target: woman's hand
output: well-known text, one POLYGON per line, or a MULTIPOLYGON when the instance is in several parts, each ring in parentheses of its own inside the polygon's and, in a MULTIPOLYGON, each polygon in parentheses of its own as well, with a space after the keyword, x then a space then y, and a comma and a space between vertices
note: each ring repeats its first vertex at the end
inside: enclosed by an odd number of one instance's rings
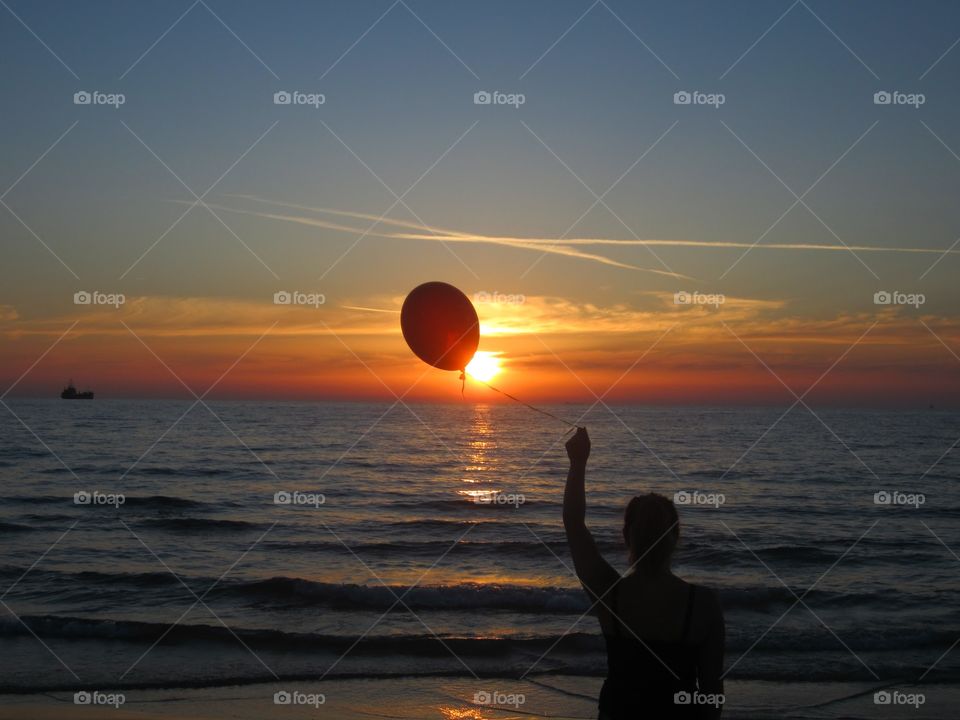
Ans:
POLYGON ((591 443, 587 431, 585 427, 579 427, 576 432, 566 443, 565 447, 572 467, 585 467, 591 448, 591 443))

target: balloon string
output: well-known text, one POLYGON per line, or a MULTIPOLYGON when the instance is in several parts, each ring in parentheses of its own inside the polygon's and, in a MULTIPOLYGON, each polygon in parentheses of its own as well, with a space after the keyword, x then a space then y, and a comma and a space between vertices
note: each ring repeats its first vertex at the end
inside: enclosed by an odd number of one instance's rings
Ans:
POLYGON ((492 390, 499 393, 532 410, 564 423, 574 428, 578 428, 577 424, 560 417, 540 408, 538 408, 523 401, 511 394, 499 389, 484 381, 474 378, 492 390))

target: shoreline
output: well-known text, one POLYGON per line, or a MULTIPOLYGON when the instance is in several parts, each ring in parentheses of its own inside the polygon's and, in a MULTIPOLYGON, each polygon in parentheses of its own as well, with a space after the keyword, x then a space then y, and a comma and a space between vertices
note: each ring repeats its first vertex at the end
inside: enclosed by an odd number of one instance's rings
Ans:
MULTIPOLYGON (((588 720, 596 717, 596 696, 603 678, 565 675, 542 675, 524 680, 497 678, 482 679, 429 676, 337 679, 318 682, 300 681, 127 691, 120 702, 108 687, 99 698, 100 705, 75 705, 72 692, 5 694, 0 699, 0 720, 36 720, 110 718, 114 720, 215 720, 228 717, 238 719, 330 717, 346 720, 385 718, 418 720, 462 718, 468 720, 549 717, 558 720, 588 720), (275 693, 286 693, 290 704, 276 704, 275 693)), ((873 694, 889 683, 735 681, 727 682, 727 703, 722 717, 749 720, 784 718, 828 720, 837 719, 909 718, 920 720, 951 717, 960 701, 960 686, 953 684, 898 685, 896 689, 904 694, 923 693, 925 701, 918 707, 903 704, 877 705, 873 694)))

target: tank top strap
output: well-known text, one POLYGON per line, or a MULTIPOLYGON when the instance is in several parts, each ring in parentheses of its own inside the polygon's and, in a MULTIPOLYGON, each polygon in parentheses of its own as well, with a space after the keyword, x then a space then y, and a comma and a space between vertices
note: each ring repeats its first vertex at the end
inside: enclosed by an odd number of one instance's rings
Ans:
POLYGON ((690 630, 692 614, 693 610, 695 593, 695 586, 690 583, 688 594, 687 607, 681 638, 684 642, 688 640, 688 635, 690 630))

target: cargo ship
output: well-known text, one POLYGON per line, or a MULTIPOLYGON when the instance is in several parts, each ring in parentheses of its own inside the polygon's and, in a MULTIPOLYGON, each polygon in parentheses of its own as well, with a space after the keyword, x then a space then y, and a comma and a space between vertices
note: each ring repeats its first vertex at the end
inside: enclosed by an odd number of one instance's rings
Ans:
POLYGON ((61 399, 94 399, 94 394, 92 391, 88 390, 82 392, 78 392, 71 380, 66 388, 64 388, 61 393, 61 399))

